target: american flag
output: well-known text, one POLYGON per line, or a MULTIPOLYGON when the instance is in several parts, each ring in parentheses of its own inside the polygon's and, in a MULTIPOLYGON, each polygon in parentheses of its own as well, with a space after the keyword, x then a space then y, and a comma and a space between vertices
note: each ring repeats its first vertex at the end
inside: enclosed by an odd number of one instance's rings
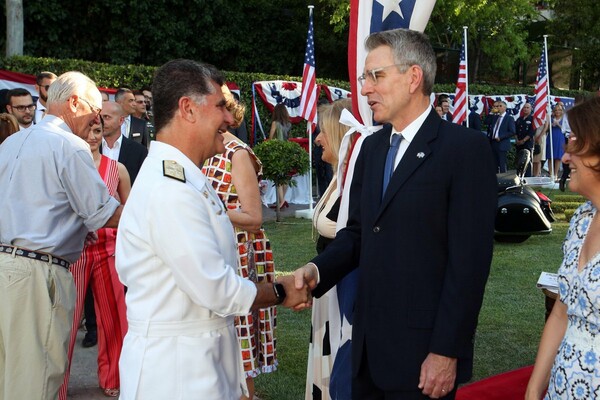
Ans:
POLYGON ((454 109, 453 122, 460 125, 464 122, 468 114, 468 104, 467 81, 467 63, 465 53, 465 38, 461 48, 459 70, 454 101, 454 109))
POLYGON ((537 128, 543 125, 546 119, 547 114, 548 96, 548 79, 546 57, 546 50, 544 47, 541 54, 537 75, 535 90, 535 98, 533 118, 534 127, 537 128))
POLYGON ((360 88, 357 84, 357 77, 363 73, 365 61, 367 55, 364 45, 366 37, 371 33, 399 28, 406 28, 423 32, 427 24, 436 0, 350 0, 350 27, 348 61, 349 73, 353 103, 353 113, 358 120, 368 126, 373 126, 372 114, 366 98, 360 95, 360 88))
POLYGON ((302 83, 302 87, 300 107, 300 116, 314 125, 317 123, 317 91, 315 65, 313 17, 312 9, 311 7, 309 15, 309 24, 306 47, 302 83))

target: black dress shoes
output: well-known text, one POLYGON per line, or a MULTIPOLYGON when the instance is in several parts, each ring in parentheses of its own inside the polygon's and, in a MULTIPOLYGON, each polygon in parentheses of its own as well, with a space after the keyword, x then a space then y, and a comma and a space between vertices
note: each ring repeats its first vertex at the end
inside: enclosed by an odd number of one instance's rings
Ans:
POLYGON ((82 346, 85 348, 94 347, 97 343, 97 331, 93 330, 95 331, 88 331, 82 341, 82 346))

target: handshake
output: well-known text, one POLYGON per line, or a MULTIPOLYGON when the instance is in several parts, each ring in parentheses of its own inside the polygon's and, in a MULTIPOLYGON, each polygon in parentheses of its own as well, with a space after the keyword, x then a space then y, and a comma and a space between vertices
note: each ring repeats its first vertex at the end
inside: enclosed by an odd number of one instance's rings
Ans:
POLYGON ((299 311, 312 306, 312 298, 311 291, 317 286, 319 274, 316 265, 312 263, 309 263, 296 270, 293 274, 284 276, 278 279, 278 283, 281 283, 284 287, 286 294, 285 300, 280 304, 295 311, 299 311))

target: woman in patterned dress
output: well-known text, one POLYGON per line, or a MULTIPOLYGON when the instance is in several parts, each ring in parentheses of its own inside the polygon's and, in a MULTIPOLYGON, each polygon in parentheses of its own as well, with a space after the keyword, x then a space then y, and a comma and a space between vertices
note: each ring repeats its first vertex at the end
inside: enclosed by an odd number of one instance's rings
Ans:
POLYGON ((559 297, 545 326, 532 375, 529 382, 526 395, 527 400, 539 400, 547 386, 546 399, 595 399, 600 397, 600 219, 597 212, 600 202, 600 97, 573 107, 568 113, 571 130, 571 136, 562 160, 572 168, 569 189, 586 197, 589 201, 579 207, 573 216, 563 246, 564 259, 558 271, 559 297))
MULTIPOLYGON (((119 280, 115 268, 115 250, 116 228, 102 228, 97 231, 97 241, 84 247, 81 257, 70 267, 76 288, 76 303, 68 353, 69 364, 59 394, 59 400, 66 400, 70 371, 70 366, 79 323, 83 310, 88 284, 92 285, 98 328, 98 375, 100 387, 107 397, 118 397, 120 384, 118 364, 124 336, 127 330, 127 322, 125 308, 124 287, 119 280)), ((95 164, 111 195, 124 204, 128 198, 131 187, 129 175, 124 165, 101 154, 99 149, 102 140, 103 124, 92 125, 86 140, 90 146, 95 164)))
MULTIPOLYGON (((262 227, 262 206, 259 190, 259 177, 262 171, 262 165, 249 146, 229 132, 222 132, 226 151, 207 160, 202 170, 227 208, 229 217, 234 227, 238 246, 238 274, 255 282, 274 282, 275 277, 274 265, 269 241, 262 227)), ((277 367, 277 362, 274 333, 276 325, 276 307, 268 307, 235 319, 236 325, 249 392, 249 399, 253 399, 254 391, 253 379, 261 373, 274 372, 277 367)), ((245 108, 234 99, 227 87, 223 86, 223 92, 227 101, 227 109, 234 115, 234 129, 242 122, 245 108)))

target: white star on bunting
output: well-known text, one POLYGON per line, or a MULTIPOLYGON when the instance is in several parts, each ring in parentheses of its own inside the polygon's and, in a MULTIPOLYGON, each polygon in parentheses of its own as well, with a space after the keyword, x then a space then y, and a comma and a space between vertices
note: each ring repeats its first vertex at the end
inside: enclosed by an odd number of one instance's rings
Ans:
POLYGON ((384 7, 384 9, 382 15, 382 23, 392 12, 396 12, 399 15, 404 19, 404 17, 400 8, 400 4, 403 0, 397 1, 399 0, 375 0, 384 7))

